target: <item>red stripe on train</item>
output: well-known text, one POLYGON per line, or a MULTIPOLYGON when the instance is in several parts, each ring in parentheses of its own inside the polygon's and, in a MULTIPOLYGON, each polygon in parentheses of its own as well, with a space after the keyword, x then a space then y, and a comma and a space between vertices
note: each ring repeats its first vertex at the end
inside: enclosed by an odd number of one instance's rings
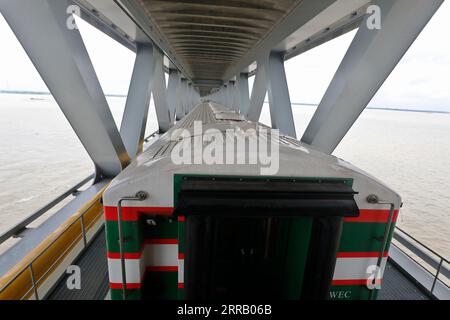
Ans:
POLYGON ((144 240, 144 244, 177 244, 179 243, 178 239, 174 238, 170 238, 166 239, 146 239, 144 240))
MULTIPOLYGON (((378 252, 338 252, 337 254, 337 258, 375 258, 379 257, 380 253, 378 252)), ((388 257, 388 252, 384 252, 383 255, 383 257, 388 257)))
MULTIPOLYGON (((174 208, 170 207, 122 207, 122 217, 123 221, 135 221, 139 219, 139 215, 143 214, 144 215, 160 215, 169 216, 173 214, 174 208)), ((374 210, 362 209, 360 213, 359 217, 350 217, 344 218, 344 222, 370 222, 387 223, 389 215, 389 210, 374 210)), ((104 209, 105 219, 108 221, 117 221, 117 207, 105 206, 104 209)), ((395 210, 393 219, 394 223, 397 219, 399 211, 395 210)), ((179 216, 177 220, 181 222, 185 221, 185 217, 179 216)))
MULTIPOLYGON (((358 222, 387 223, 389 216, 390 211, 388 210, 366 210, 362 209, 364 210, 360 210, 360 214, 359 217, 348 217, 344 218, 344 222, 358 222)), ((395 210, 394 213, 393 218, 393 222, 396 222, 398 216, 399 210, 395 210)))
MULTIPOLYGON (((127 283, 126 285, 126 289, 140 289, 142 285, 141 283, 127 283)), ((110 281, 109 285, 110 289, 122 289, 123 287, 122 283, 111 283, 110 281)))
MULTIPOLYGON (((122 207, 122 221, 137 221, 140 215, 158 215, 169 216, 173 214, 174 208, 170 207, 122 207)), ((117 207, 104 206, 104 213, 106 221, 118 221, 118 216, 117 207)))
POLYGON ((147 266, 146 269, 146 271, 153 272, 178 272, 178 266, 147 266))
MULTIPOLYGON (((365 279, 349 279, 347 280, 332 280, 332 285, 337 286, 358 286, 362 285, 366 286, 369 283, 371 283, 371 280, 365 279)), ((377 286, 381 284, 381 279, 377 279, 376 282, 377 286)))
MULTIPOLYGON (((142 252, 137 252, 139 253, 124 253, 124 258, 127 259, 140 259, 142 255, 142 252)), ((120 253, 108 252, 107 254, 107 258, 112 259, 120 259, 120 253)))

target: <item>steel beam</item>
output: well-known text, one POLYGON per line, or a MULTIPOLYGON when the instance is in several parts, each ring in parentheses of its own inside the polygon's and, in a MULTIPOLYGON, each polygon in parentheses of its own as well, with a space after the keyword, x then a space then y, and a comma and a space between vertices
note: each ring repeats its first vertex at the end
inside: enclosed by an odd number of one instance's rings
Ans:
POLYGON ((187 81, 186 84, 185 105, 185 113, 188 114, 190 112, 191 108, 191 87, 189 83, 189 81, 187 81))
POLYGON ((169 130, 171 123, 167 94, 165 74, 164 67, 164 56, 162 52, 158 48, 154 48, 153 52, 154 60, 153 91, 152 89, 156 112, 159 128, 160 133, 163 133, 169 130))
POLYGON ((220 89, 218 89, 215 93, 214 91, 213 97, 214 101, 220 103, 220 89))
POLYGON ((126 102, 125 110, 123 116, 120 132, 129 155, 134 158, 138 153, 142 151, 145 137, 145 132, 151 94, 154 69, 153 60, 153 47, 149 45, 141 45, 137 47, 137 54, 126 102))
POLYGON ((274 52, 269 55, 268 72, 270 76, 268 79, 268 83, 269 99, 272 128, 281 130, 280 132, 296 139, 296 133, 288 87, 284 65, 284 59, 281 53, 274 52))
POLYGON ((185 105, 184 109, 186 116, 190 111, 190 91, 189 80, 187 80, 185 86, 185 98, 184 96, 185 101, 185 105))
POLYGON ((369 15, 366 16, 335 75, 320 104, 301 140, 326 153, 332 153, 336 147, 362 112, 411 45, 440 6, 444 0, 431 0, 427 1, 419 0, 379 0, 372 3, 380 8, 382 25, 380 29, 369 29, 369 23, 373 17, 369 15))
POLYGON ((193 90, 192 83, 188 83, 188 93, 187 97, 188 105, 188 114, 193 108, 193 90))
POLYGON ((227 106, 228 104, 228 84, 225 84, 223 87, 222 91, 223 91, 222 95, 223 105, 227 106))
MULTIPOLYGON (((154 46, 165 52, 172 65, 173 65, 185 75, 189 76, 185 69, 183 64, 179 63, 178 59, 174 53, 175 51, 167 41, 163 41, 166 37, 160 33, 159 28, 154 27, 153 23, 149 19, 147 13, 137 1, 133 0, 119 0, 121 1, 114 0, 113 2, 133 21, 133 25, 136 29, 135 31, 138 35, 141 34, 141 30, 148 38, 148 40, 153 42, 154 46)), ((106 1, 96 0, 103 4, 106 1)))
POLYGON ((194 85, 191 83, 190 82, 188 87, 189 89, 189 112, 191 112, 197 104, 198 103, 198 99, 199 97, 197 92, 194 88, 194 85))
POLYGON ((36 0, 30 1, 24 0, 10 1, 0 0, 0 7, 1 12, 30 58, 39 73, 93 161, 96 169, 96 180, 106 177, 112 177, 116 175, 129 163, 130 159, 114 121, 107 102, 80 34, 76 28, 68 28, 67 22, 70 17, 66 12, 71 2, 64 0, 36 0))
POLYGON ((257 61, 257 68, 254 81, 253 88, 251 96, 249 108, 246 115, 248 120, 257 122, 259 120, 267 91, 268 74, 267 73, 268 57, 265 56, 257 61))
POLYGON ((224 85, 222 88, 222 94, 221 96, 222 104, 226 106, 228 103, 228 98, 227 85, 224 85))
POLYGON ((231 87, 230 83, 227 83, 224 88, 224 105, 227 107, 231 107, 231 102, 230 104, 231 96, 231 87))
POLYGON ((238 62, 230 65, 224 74, 223 79, 230 79, 232 76, 237 74, 255 61, 258 60, 261 55, 269 52, 278 45, 324 10, 334 3, 337 0, 304 0, 292 7, 288 14, 275 24, 268 33, 249 50, 246 53, 238 62))
POLYGON ((225 104, 225 91, 224 93, 225 89, 225 86, 222 86, 218 92, 218 102, 223 105, 225 104))
POLYGON ((240 73, 238 79, 238 85, 240 102, 239 109, 242 114, 246 114, 249 108, 250 100, 249 95, 248 74, 246 73, 240 73))
POLYGON ((198 104, 197 101, 197 91, 196 91, 194 86, 192 83, 192 109, 198 104))
POLYGON ((224 85, 221 90, 221 102, 224 106, 225 105, 227 104, 227 89, 226 85, 224 85))
POLYGON ((228 86, 228 104, 229 108, 234 110, 235 106, 234 105, 234 83, 232 82, 230 82, 228 86))
POLYGON ((239 98, 237 95, 235 83, 235 81, 231 81, 228 83, 227 90, 227 95, 228 103, 228 107, 232 110, 238 111, 239 109, 239 98))
POLYGON ((246 113, 249 120, 254 121, 259 121, 262 108, 267 91, 269 90, 270 113, 271 115, 272 127, 289 136, 296 137, 295 127, 285 72, 283 56, 279 53, 270 53, 260 58, 257 63, 257 68, 249 107, 246 113))
POLYGON ((184 115, 187 115, 189 112, 189 103, 188 99, 189 89, 188 81, 187 79, 184 83, 183 106, 184 115))
POLYGON ((193 87, 193 108, 194 108, 199 104, 200 100, 200 96, 197 90, 193 87))
POLYGON ((224 85, 220 88, 219 95, 219 101, 222 105, 226 105, 226 86, 224 85))
POLYGON ((137 44, 143 41, 151 43, 143 33, 141 30, 135 28, 135 25, 131 19, 115 4, 111 3, 105 6, 105 0, 73 0, 73 3, 77 5, 80 9, 80 17, 89 24, 113 39, 134 52, 137 52, 137 44), (107 6, 108 10, 104 10, 107 6))
POLYGON ((240 95, 240 91, 238 85, 238 81, 235 81, 233 87, 232 104, 233 110, 239 113, 240 109, 241 102, 240 95))
POLYGON ((185 84, 186 80, 185 79, 181 79, 178 83, 178 87, 176 91, 176 119, 177 121, 181 120, 184 116, 185 115, 184 108, 185 88, 185 84))
POLYGON ((178 99, 177 91, 179 87, 180 77, 178 70, 174 69, 170 69, 169 71, 168 92, 169 114, 171 123, 175 122, 176 111, 178 99))

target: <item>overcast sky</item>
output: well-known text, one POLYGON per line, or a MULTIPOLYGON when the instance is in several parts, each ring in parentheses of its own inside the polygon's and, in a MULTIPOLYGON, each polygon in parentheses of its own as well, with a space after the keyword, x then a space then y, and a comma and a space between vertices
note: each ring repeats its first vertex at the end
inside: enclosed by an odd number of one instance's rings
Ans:
MULTIPOLYGON (((372 101, 370 106, 450 111, 450 42, 447 34, 450 29, 450 1, 445 1, 441 8, 435 15, 372 101)), ((303 54, 286 62, 286 69, 292 102, 303 103, 319 103, 338 66, 356 32, 352 32, 303 54)), ((79 22, 80 29, 104 91, 109 94, 127 94, 135 54, 85 23, 79 22)), ((48 91, 42 80, 2 16, 0 14, 0 37, 2 45, 0 52, 0 90, 17 90, 48 91)))

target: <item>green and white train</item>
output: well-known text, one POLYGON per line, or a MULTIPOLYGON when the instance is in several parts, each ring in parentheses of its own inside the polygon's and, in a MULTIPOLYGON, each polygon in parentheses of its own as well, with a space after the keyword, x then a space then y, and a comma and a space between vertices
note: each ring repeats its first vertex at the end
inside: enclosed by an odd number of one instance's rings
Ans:
POLYGON ((214 155, 219 157, 232 137, 230 131, 246 139, 246 147, 232 151, 232 159, 250 159, 255 156, 251 143, 262 139, 262 133, 268 129, 263 124, 247 121, 238 114, 215 103, 207 102, 201 104, 157 140, 117 177, 106 190, 103 199, 106 224, 110 289, 112 299, 191 299, 271 298, 278 299, 376 299, 388 255, 390 241, 402 199, 381 182, 343 160, 317 151, 288 136, 271 134, 265 137, 266 142, 278 141, 278 169, 276 174, 263 174, 264 165, 260 163, 247 164, 199 163, 190 164, 174 163, 173 154, 182 146, 190 146, 193 155, 205 147, 205 141, 213 141, 208 132, 222 133, 224 149, 214 155), (200 134, 194 130, 201 121, 203 130, 200 134))

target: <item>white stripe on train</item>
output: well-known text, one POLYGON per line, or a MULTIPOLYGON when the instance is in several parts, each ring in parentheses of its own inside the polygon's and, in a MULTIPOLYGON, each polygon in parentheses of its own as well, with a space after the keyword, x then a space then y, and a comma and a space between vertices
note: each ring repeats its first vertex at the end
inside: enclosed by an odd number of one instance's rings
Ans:
MULTIPOLYGON (((178 245, 174 244, 146 244, 142 259, 126 259, 126 263, 127 283, 140 283, 145 271, 146 267, 173 267, 178 269, 178 283, 184 283, 184 259, 178 259, 178 245)), ((377 257, 357 258, 337 258, 333 280, 344 280, 367 279, 370 275, 369 267, 377 265, 377 257)), ((108 258, 108 266, 110 278, 110 282, 115 283, 121 283, 121 266, 120 259, 114 259, 108 258)), ((388 259, 383 257, 381 271, 382 276, 388 259)))
MULTIPOLYGON (((375 269, 370 272, 370 266, 376 266, 377 262, 377 257, 369 257, 367 258, 339 258, 337 259, 334 273, 333 280, 343 280, 368 279, 371 274, 375 269)), ((387 257, 382 259, 381 270, 381 275, 383 275, 384 271, 387 261, 387 257)))
MULTIPOLYGON (((147 267, 174 267, 178 268, 178 245, 174 244, 147 244, 145 247, 144 252, 141 259, 125 259, 126 279, 128 283, 140 283, 145 273, 147 267)), ((108 258, 109 279, 111 283, 122 283, 121 263, 120 259, 116 259, 108 258)))

